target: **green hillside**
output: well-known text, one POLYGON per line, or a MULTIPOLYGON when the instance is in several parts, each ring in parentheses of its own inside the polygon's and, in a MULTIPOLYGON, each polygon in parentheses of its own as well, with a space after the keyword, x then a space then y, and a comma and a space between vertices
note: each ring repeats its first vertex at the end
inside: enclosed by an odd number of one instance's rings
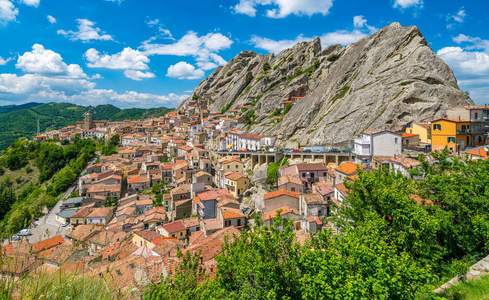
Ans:
POLYGON ((66 103, 48 103, 44 104, 38 103, 26 103, 28 104, 18 105, 0 106, 0 150, 4 150, 19 137, 26 137, 30 138, 36 134, 37 128, 37 121, 39 118, 41 132, 59 128, 70 125, 74 125, 78 121, 83 120, 83 114, 87 112, 92 113, 94 120, 106 120, 110 121, 143 119, 144 118, 161 116, 172 110, 165 107, 146 109, 137 108, 121 109, 109 104, 96 106, 82 106, 66 103))

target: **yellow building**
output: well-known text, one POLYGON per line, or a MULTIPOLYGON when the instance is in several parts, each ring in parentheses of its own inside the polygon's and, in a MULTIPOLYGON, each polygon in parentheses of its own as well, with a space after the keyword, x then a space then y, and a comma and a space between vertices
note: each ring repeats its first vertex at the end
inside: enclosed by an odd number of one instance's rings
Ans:
POLYGON ((470 121, 466 120, 458 119, 440 119, 432 122, 431 126, 432 146, 432 150, 442 150, 446 147, 451 151, 458 151, 457 144, 462 151, 466 146, 471 144, 470 121))
POLYGON ((245 192, 248 186, 249 182, 249 178, 245 175, 238 172, 228 172, 224 174, 225 178, 225 186, 226 188, 229 192, 231 194, 236 198, 245 192))
POLYGON ((405 132, 409 134, 418 134, 419 136, 419 141, 422 143, 431 143, 431 127, 429 123, 425 122, 419 122, 413 124, 409 127, 407 127, 405 132))

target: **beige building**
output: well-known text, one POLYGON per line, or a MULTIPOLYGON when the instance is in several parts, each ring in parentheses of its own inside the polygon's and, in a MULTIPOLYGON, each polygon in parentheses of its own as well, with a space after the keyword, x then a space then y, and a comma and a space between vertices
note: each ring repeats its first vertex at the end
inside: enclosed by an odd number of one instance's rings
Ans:
POLYGON ((171 222, 157 227, 157 230, 162 236, 167 237, 172 237, 181 240, 183 240, 187 238, 187 230, 184 224, 180 220, 176 220, 178 221, 171 222))
POLYGON ((417 122, 419 123, 414 123, 409 127, 406 128, 405 132, 409 134, 418 134, 419 136, 419 141, 422 143, 431 143, 431 127, 429 123, 425 122, 417 122))
POLYGON ((297 193, 288 191, 283 189, 277 191, 271 192, 264 195, 265 212, 269 212, 280 208, 286 206, 288 206, 298 211, 299 209, 299 201, 300 195, 297 193))
POLYGON ((229 192, 231 194, 236 198, 245 192, 249 184, 249 179, 246 175, 236 172, 228 172, 224 174, 225 178, 225 187, 229 192))

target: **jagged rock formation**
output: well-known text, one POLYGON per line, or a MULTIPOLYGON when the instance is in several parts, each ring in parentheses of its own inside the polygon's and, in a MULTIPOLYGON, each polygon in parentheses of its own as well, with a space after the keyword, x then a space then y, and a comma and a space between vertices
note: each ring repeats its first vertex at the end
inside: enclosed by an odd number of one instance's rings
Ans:
POLYGON ((458 87, 452 71, 431 49, 416 26, 403 27, 398 23, 394 23, 373 34, 345 47, 335 44, 322 50, 319 38, 309 42, 303 42, 281 52, 276 57, 271 53, 263 56, 250 51, 241 52, 224 67, 220 67, 198 85, 191 96, 213 93, 210 111, 219 111, 227 105, 232 109, 242 105, 250 107, 246 114, 253 115, 247 128, 251 133, 277 135, 281 141, 296 139, 303 145, 323 145, 354 138, 367 129, 379 129, 400 130, 411 122, 425 121, 444 116, 447 107, 474 103, 458 87), (303 97, 283 116, 269 117, 285 101, 292 96, 303 97))

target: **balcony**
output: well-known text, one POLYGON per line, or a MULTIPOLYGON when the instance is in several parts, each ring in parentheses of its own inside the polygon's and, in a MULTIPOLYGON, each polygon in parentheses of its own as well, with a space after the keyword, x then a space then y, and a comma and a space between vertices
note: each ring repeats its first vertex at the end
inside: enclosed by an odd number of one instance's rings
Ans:
POLYGON ((371 142, 369 137, 366 138, 362 137, 363 138, 359 138, 354 140, 355 144, 366 145, 370 145, 371 142))
POLYGON ((458 131, 458 129, 456 133, 459 134, 470 134, 471 132, 471 130, 467 129, 466 130, 462 130, 458 131))

